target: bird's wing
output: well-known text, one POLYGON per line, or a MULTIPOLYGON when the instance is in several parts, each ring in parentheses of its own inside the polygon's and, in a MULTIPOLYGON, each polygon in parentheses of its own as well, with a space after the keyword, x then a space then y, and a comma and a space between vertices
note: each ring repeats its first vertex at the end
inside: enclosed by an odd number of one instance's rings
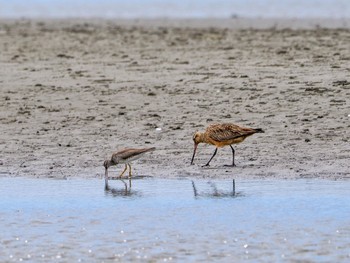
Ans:
POLYGON ((254 130, 249 128, 245 128, 238 126, 234 124, 214 124, 210 126, 209 126, 206 131, 209 137, 214 140, 219 142, 233 139, 238 138, 244 136, 250 135, 254 133, 254 130))
POLYGON ((117 162, 121 159, 132 158, 138 155, 146 152, 155 150, 155 147, 151 147, 153 148, 144 148, 140 149, 128 148, 120 151, 113 154, 112 159, 113 159, 117 162))

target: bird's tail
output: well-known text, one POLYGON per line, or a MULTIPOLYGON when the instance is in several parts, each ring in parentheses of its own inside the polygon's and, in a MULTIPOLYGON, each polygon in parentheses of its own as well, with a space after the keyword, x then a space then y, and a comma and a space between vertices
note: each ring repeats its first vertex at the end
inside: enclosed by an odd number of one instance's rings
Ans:
POLYGON ((147 148, 143 149, 147 152, 150 151, 153 151, 157 148, 154 147, 150 147, 152 148, 147 148))
POLYGON ((263 132, 265 131, 260 128, 256 128, 258 129, 254 129, 256 133, 265 133, 263 132))

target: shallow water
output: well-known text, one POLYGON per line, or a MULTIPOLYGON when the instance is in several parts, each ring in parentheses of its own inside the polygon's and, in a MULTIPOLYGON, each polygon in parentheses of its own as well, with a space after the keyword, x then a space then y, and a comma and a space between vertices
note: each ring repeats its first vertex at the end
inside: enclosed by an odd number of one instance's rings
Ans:
POLYGON ((227 18, 232 16, 245 17, 258 17, 269 18, 273 17, 286 18, 349 18, 350 14, 350 4, 348 0, 285 0, 281 1, 277 0, 205 0, 199 1, 191 0, 135 0, 131 1, 119 0, 77 0, 73 1, 65 0, 0 0, 0 17, 20 18, 23 17, 47 17, 51 18, 82 17, 87 18, 91 17, 114 18, 155 18, 159 17, 180 18, 204 18, 208 17, 227 18))
POLYGON ((103 180, 84 180, 80 179, 64 180, 10 178, 0 178, 0 255, 1 261, 19 261, 46 262, 50 259, 56 262, 92 262, 137 261, 144 259, 155 261, 209 261, 232 262, 247 261, 256 262, 303 261, 332 262, 350 262, 350 181, 304 180, 283 181, 279 180, 268 180, 236 181, 236 195, 232 197, 232 180, 215 180, 210 183, 204 180, 195 180, 198 197, 194 196, 191 180, 144 179, 134 180, 130 192, 125 192, 124 184, 120 181, 110 181, 111 191, 105 191, 103 180))

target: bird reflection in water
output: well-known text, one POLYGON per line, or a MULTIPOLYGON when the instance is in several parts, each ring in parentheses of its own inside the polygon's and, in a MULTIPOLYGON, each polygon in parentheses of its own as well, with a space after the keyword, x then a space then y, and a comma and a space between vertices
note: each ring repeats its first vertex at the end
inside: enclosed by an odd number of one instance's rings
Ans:
POLYGON ((111 195, 115 197, 118 196, 130 196, 134 194, 131 189, 132 184, 131 183, 131 179, 129 176, 128 181, 129 182, 125 182, 123 179, 119 178, 118 181, 120 181, 123 183, 123 187, 117 188, 113 188, 109 186, 108 181, 107 179, 105 182, 105 193, 111 195))
POLYGON ((211 182, 208 182, 212 190, 212 192, 208 193, 199 193, 195 184, 193 180, 192 183, 192 185, 194 196, 195 197, 203 196, 208 197, 235 197, 240 196, 240 193, 236 193, 235 185, 235 181, 233 178, 232 185, 232 193, 231 191, 229 192, 219 191, 215 183, 211 182))

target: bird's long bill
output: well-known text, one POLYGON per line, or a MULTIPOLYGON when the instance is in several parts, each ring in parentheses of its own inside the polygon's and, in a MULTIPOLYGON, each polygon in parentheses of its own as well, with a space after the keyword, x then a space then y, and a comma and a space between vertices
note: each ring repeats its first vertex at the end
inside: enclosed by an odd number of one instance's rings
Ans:
POLYGON ((105 179, 107 182, 108 178, 108 169, 105 169, 105 179))
POLYGON ((194 144, 194 150, 193 155, 191 161, 191 166, 193 163, 194 159, 198 144, 194 144))

